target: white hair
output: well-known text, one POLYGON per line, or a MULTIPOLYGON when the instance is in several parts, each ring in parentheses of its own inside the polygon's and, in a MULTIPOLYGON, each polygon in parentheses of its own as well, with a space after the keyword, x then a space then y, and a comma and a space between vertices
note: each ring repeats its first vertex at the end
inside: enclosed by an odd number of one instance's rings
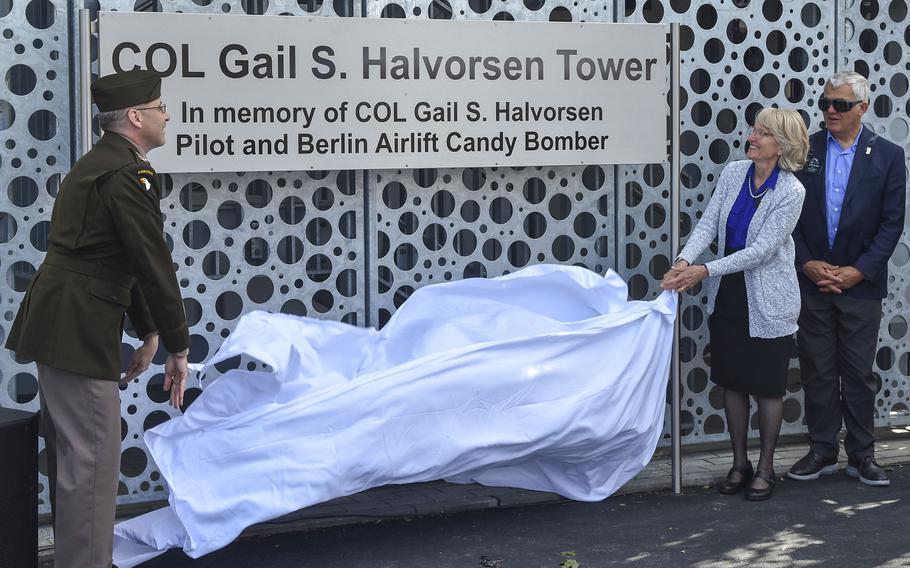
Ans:
POLYGON ((826 82, 826 86, 829 85, 835 89, 845 85, 850 86, 856 99, 861 101, 868 102, 871 94, 867 79, 859 73, 850 71, 836 73, 826 82))

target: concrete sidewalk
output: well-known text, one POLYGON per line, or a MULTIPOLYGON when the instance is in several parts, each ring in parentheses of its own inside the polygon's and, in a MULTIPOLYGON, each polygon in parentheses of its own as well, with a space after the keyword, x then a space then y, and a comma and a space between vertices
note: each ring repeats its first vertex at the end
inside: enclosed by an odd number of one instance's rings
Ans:
MULTIPOLYGON (((321 528, 354 524, 378 520, 447 514, 460 512, 562 502, 567 500, 555 494, 517 489, 453 484, 438 481, 425 483, 381 487, 307 508, 266 523, 255 525, 244 531, 242 537, 305 531, 321 528)), ((700 487, 714 483, 725 476, 732 463, 732 454, 728 444, 714 444, 703 449, 683 447, 683 486, 687 488, 700 487)), ((665 490, 671 487, 671 458, 668 448, 657 451, 648 466, 620 490, 617 495, 665 490)), ((877 461, 884 466, 910 462, 910 427, 880 429, 876 452, 877 461)), ((785 439, 776 451, 775 466, 778 476, 783 476, 789 467, 806 453, 808 447, 804 442, 790 443, 785 439)), ((53 557, 52 531, 48 525, 40 528, 40 556, 43 562, 53 557)), ((128 516, 156 507, 144 506, 120 510, 128 516)), ((753 463, 757 461, 757 447, 749 451, 753 463)), ((845 467, 846 457, 841 455, 841 468, 845 467)))
POLYGON ((845 568, 907 568, 910 564, 910 549, 904 520, 910 498, 910 466, 891 465, 891 487, 867 487, 842 472, 809 482, 780 479, 770 502, 747 502, 742 495, 721 495, 712 487, 689 488, 678 495, 665 491, 619 495, 594 503, 570 501, 510 508, 491 508, 448 515, 404 518, 241 539, 198 559, 190 559, 180 550, 170 550, 140 568, 700 568, 781 568, 804 567, 845 568))

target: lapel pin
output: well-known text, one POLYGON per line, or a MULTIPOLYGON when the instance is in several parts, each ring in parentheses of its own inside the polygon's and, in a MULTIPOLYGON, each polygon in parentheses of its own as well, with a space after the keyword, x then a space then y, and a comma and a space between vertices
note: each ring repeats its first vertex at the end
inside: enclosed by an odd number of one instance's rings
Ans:
POLYGON ((870 155, 871 153, 871 147, 867 147, 866 150, 866 155, 870 155))

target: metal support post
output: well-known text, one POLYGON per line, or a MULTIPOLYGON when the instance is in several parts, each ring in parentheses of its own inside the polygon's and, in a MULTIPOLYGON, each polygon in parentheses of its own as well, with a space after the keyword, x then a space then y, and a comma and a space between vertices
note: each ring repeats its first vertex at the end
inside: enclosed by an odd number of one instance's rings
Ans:
POLYGON ((92 105, 90 92, 91 78, 91 30, 90 9, 79 9, 79 66, 80 78, 78 98, 80 109, 80 143, 76 158, 81 157, 93 147, 92 122, 92 105))
MULTIPOLYGON (((671 200, 670 230, 671 264, 679 250, 680 240, 680 113, 680 71, 679 24, 673 23, 671 27, 670 65, 671 73, 671 154, 670 158, 671 200)), ((674 493, 680 493, 682 486, 681 460, 680 363, 679 356, 680 330, 679 315, 674 321, 674 333, 670 375, 671 385, 671 427, 672 449, 672 487, 674 493)))

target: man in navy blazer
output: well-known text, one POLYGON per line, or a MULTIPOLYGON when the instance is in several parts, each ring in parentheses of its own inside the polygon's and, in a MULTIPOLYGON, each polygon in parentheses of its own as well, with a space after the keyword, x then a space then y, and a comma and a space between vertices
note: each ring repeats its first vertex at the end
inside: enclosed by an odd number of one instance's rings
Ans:
POLYGON ((805 168, 796 175, 807 190, 802 212, 794 232, 802 305, 797 337, 811 451, 790 469, 788 477, 807 481, 837 471, 838 435, 843 423, 847 431, 844 444, 848 459, 847 474, 868 485, 889 485, 890 479, 874 460, 874 419, 877 384, 872 370, 881 319, 881 301, 887 294, 888 261, 900 239, 904 224, 906 180, 904 149, 877 135, 860 120, 869 106, 870 91, 867 80, 856 72, 841 72, 830 77, 818 102, 828 128, 810 136, 810 154, 805 168))

